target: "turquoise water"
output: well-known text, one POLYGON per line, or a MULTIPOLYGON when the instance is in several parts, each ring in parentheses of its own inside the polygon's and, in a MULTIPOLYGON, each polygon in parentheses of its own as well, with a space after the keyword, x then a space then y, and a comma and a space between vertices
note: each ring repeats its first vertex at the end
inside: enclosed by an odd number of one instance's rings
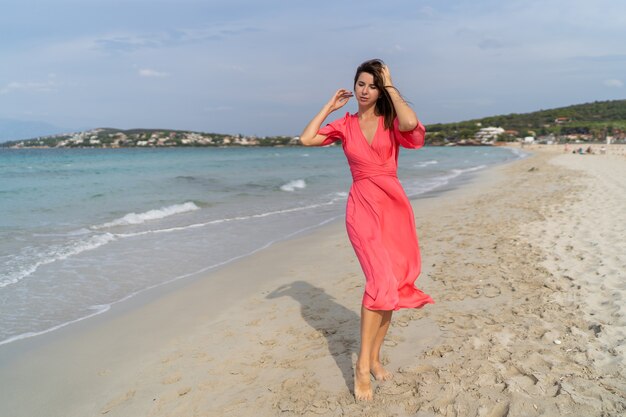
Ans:
MULTIPOLYGON (((111 305, 147 289, 198 274, 254 252, 270 244, 342 217, 351 178, 341 147, 298 148, 187 148, 165 149, 64 149, 0 150, 0 344, 43 333, 108 310, 111 305)), ((494 164, 517 159, 520 155, 509 149, 485 147, 425 148, 417 151, 401 149, 398 175, 408 195, 415 197, 494 164)))

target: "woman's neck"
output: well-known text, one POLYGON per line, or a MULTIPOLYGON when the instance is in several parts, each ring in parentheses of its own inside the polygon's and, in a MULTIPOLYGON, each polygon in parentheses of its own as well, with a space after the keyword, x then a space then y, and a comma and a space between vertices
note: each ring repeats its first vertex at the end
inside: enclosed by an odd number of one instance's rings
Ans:
POLYGON ((372 118, 376 118, 380 115, 377 114, 375 105, 371 106, 365 107, 359 107, 358 114, 360 119, 361 118, 369 119, 372 118))

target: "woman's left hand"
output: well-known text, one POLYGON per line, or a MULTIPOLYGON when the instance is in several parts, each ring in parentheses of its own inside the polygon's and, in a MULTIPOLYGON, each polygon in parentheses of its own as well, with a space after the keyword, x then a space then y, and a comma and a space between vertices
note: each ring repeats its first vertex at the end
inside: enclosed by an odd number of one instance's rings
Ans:
POLYGON ((383 84, 385 87, 388 86, 393 86, 393 84, 389 69, 387 65, 383 65, 382 67, 381 74, 383 78, 383 84))

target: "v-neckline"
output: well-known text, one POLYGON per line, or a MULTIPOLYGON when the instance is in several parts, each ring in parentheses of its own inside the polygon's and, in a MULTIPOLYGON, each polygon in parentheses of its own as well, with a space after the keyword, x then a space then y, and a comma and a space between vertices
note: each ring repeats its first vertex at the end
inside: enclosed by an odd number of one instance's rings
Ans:
POLYGON ((358 113, 357 115, 357 123, 362 137, 367 145, 371 148, 373 143, 376 139, 380 126, 380 122, 381 116, 377 116, 377 125, 372 139, 370 143, 362 130, 358 117, 358 113))

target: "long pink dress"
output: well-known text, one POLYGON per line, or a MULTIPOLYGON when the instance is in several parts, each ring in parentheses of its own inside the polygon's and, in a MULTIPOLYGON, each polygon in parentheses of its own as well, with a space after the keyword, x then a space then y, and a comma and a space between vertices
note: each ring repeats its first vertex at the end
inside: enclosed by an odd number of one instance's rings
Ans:
POLYGON ((397 310, 401 308, 419 308, 428 303, 434 303, 431 297, 414 286, 421 269, 421 261, 412 207, 397 177, 399 146, 416 149, 424 145, 425 129, 421 122, 413 131, 399 132, 397 118, 392 131, 385 128, 383 117, 379 117, 377 130, 370 145, 359 127, 358 114, 346 113, 345 117, 337 120, 320 129, 318 133, 328 136, 321 145, 327 145, 340 139, 354 180, 346 204, 346 226, 348 235, 366 278, 363 306, 371 310, 397 310))

